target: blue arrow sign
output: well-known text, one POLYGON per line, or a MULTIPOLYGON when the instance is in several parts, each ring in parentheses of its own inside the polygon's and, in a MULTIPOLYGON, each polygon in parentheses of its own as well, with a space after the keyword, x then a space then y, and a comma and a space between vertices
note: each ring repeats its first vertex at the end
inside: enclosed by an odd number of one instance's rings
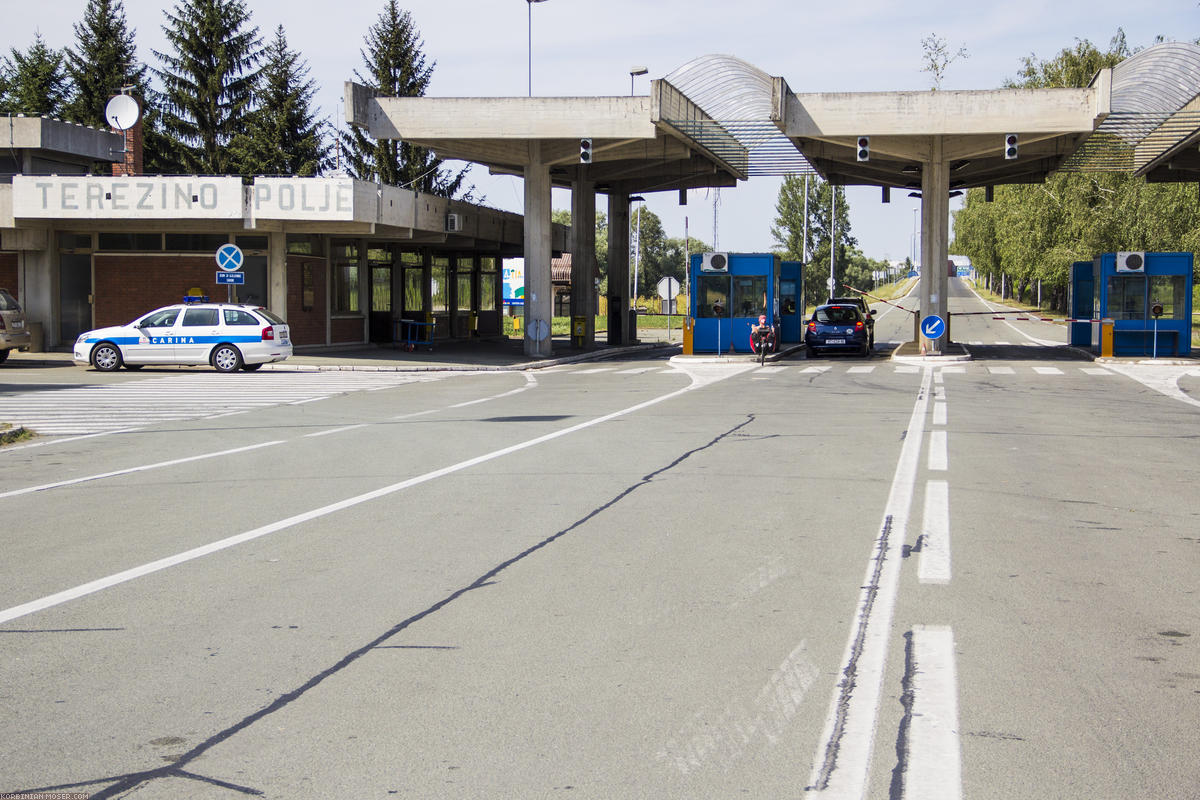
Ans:
POLYGON ((243 253, 237 245, 232 243, 228 243, 220 247, 216 252, 215 257, 218 268, 224 271, 237 271, 241 269, 244 259, 243 253))
POLYGON ((219 285, 225 284, 236 285, 243 285, 245 282, 245 274, 240 272, 223 271, 216 273, 216 283, 219 285))
POLYGON ((920 325, 922 335, 929 339, 938 339, 945 333, 946 323, 939 315, 930 315, 923 318, 920 325))

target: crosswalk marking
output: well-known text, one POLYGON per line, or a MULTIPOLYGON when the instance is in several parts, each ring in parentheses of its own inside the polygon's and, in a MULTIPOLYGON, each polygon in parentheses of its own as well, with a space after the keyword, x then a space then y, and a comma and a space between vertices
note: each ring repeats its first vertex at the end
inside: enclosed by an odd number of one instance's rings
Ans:
POLYGON ((874 372, 875 368, 874 364, 869 366, 854 366, 847 369, 847 373, 852 374, 861 374, 874 372))
POLYGON ((989 366, 988 369, 991 374, 998 374, 1011 375, 1015 374, 1015 369, 1007 366, 989 366))
POLYGON ((265 371, 251 374, 222 375, 215 373, 194 373, 103 385, 75 386, 46 391, 16 393, 0 398, 0 420, 46 435, 80 435, 141 428, 158 423, 194 419, 222 417, 266 407, 310 402, 349 392, 448 379, 452 373, 351 372, 347 371, 314 373, 265 371))
POLYGON ((823 373, 828 371, 833 368, 829 366, 812 366, 803 368, 799 371, 802 373, 823 373))
POLYGON ((1034 371, 1042 375, 1062 375, 1063 371, 1055 367, 1033 367, 1034 371))
POLYGON ((1116 374, 1104 368, 1086 367, 1085 368, 1081 368, 1084 373, 1091 375, 1112 375, 1116 374))

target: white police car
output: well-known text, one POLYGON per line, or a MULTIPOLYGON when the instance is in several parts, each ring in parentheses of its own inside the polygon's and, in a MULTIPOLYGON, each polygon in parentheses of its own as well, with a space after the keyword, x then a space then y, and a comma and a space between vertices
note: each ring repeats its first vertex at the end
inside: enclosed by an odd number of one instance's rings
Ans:
POLYGON ((124 326, 109 327, 81 333, 74 346, 73 359, 76 364, 94 366, 97 370, 112 371, 124 366, 128 369, 138 369, 146 365, 211 365, 220 372, 253 371, 265 363, 284 360, 293 354, 287 323, 265 308, 250 305, 207 302, 207 298, 185 298, 186 302, 157 309, 124 326))

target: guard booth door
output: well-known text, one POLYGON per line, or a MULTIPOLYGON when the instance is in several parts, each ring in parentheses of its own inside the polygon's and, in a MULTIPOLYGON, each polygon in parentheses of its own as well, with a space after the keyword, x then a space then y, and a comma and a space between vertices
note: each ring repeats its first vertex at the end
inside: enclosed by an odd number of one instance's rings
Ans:
POLYGON ((803 323, 803 300, 801 263, 797 262, 782 262, 780 266, 780 341, 784 343, 798 343, 802 341, 803 323))
POLYGON ((369 335, 371 343, 389 343, 393 341, 392 300, 392 264, 383 264, 371 263, 370 268, 371 283, 370 288, 371 305, 369 319, 369 335))

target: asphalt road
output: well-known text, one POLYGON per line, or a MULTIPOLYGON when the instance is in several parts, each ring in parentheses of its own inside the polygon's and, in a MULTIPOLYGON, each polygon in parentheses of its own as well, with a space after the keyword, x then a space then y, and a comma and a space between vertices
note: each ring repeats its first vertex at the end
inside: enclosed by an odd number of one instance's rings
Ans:
MULTIPOLYGON (((911 316, 880 308, 874 358, 789 359, 766 365, 640 360, 404 381, 379 374, 359 385, 293 386, 286 403, 251 402, 255 375, 145 374, 104 377, 76 368, 0 371, 5 398, 47 396, 69 383, 117 383, 144 416, 89 434, 60 434, 0 450, 0 792, 66 791, 129 798, 783 798, 1179 798, 1200 797, 1199 510, 1195 498, 1200 367, 1101 366, 1063 346, 1061 327, 957 316, 951 331, 977 358, 929 367, 890 362, 887 342, 907 338, 911 316)), ((955 280, 952 312, 984 308, 955 280)))

